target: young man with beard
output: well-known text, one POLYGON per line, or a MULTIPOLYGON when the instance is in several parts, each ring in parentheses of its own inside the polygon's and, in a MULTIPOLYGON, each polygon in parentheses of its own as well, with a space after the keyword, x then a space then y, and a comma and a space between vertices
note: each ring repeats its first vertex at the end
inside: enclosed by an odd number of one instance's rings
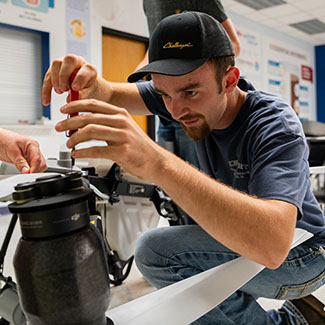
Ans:
MULTIPOLYGON (((156 25, 164 18, 170 15, 187 11, 194 11, 207 13, 219 21, 226 31, 232 42, 236 58, 240 52, 240 43, 236 33, 236 31, 222 4, 219 0, 143 0, 143 9, 146 16, 149 34, 151 36, 156 25)), ((160 118, 157 133, 157 142, 163 145, 166 142, 172 143, 174 153, 184 160, 199 168, 199 164, 194 141, 186 135, 180 123, 166 119, 160 118)), ((147 51, 144 58, 137 67, 138 70, 148 63, 148 51, 147 51)), ((193 225, 193 220, 186 215, 185 214, 186 222, 193 225)))
MULTIPOLYGON (((149 50, 149 64, 130 76, 128 81, 135 81, 150 73, 153 81, 134 84, 110 83, 97 76, 96 69, 79 57, 71 55, 54 61, 46 75, 43 88, 43 105, 49 105, 52 87, 58 93, 68 92, 70 75, 78 69, 72 88, 81 92, 82 100, 69 103, 61 108, 61 113, 92 112, 59 122, 56 126, 58 132, 78 129, 66 143, 71 148, 82 142, 94 139, 106 141, 107 145, 72 151, 73 158, 98 157, 111 159, 130 173, 158 185, 185 211, 199 224, 153 229, 140 237, 135 254, 137 266, 150 283, 159 288, 166 286, 233 259, 241 255, 265 266, 263 271, 222 303, 193 323, 198 324, 305 324, 309 316, 298 310, 294 300, 308 295, 321 286, 325 278, 325 219, 310 188, 308 158, 308 148, 301 125, 293 109, 282 99, 262 91, 246 90, 245 81, 238 87, 239 71, 234 64, 234 51, 228 36, 220 24, 208 14, 187 12, 163 18, 153 33, 149 50), (195 139, 202 172, 162 148, 149 138, 132 119, 129 113, 142 115, 151 113, 180 122, 189 136, 195 139), (260 297, 288 300, 280 310, 265 311, 255 300, 260 297), (314 235, 310 240, 291 250, 290 247, 296 227, 306 229, 314 235)), ((310 321, 323 322, 324 318, 320 312, 310 321)))

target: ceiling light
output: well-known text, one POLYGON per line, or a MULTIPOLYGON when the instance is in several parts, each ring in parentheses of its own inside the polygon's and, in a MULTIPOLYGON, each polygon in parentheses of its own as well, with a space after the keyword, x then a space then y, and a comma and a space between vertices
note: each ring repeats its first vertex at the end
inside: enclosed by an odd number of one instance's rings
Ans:
POLYGON ((310 20, 297 23, 291 24, 289 25, 307 34, 311 35, 321 33, 325 33, 325 24, 321 21, 317 19, 314 19, 310 20))
POLYGON ((286 4, 286 1, 280 0, 233 0, 237 2, 245 5, 256 10, 259 10, 274 7, 282 4, 286 4))

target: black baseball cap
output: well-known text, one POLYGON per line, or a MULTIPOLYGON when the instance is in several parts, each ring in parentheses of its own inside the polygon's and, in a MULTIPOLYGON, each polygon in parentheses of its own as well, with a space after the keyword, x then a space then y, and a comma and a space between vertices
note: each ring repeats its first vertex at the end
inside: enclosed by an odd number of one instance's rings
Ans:
POLYGON ((128 82, 134 82, 142 78, 148 74, 153 73, 175 76, 183 75, 194 71, 206 62, 213 57, 234 56, 234 51, 232 43, 222 25, 210 15, 200 12, 188 11, 182 13, 169 16, 163 19, 156 27, 150 40, 149 49, 149 64, 135 72, 128 77, 128 82))

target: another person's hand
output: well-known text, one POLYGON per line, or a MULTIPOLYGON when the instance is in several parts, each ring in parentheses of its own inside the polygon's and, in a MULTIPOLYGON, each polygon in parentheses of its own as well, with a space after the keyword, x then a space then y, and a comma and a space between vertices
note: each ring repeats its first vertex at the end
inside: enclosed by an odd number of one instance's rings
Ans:
MULTIPOLYGON (((53 61, 46 74, 43 82, 42 93, 42 101, 45 106, 49 105, 51 100, 51 92, 53 88, 56 93, 61 94, 70 90, 71 77, 72 73, 76 71, 77 73, 71 85, 72 89, 80 92, 81 98, 93 98, 92 94, 96 92, 97 84, 97 69, 92 65, 87 63, 82 57, 74 55, 68 55, 64 57, 54 60, 53 61)), ((70 101, 69 96, 67 101, 70 101)))
POLYGON ((14 164, 19 171, 24 174, 29 173, 44 172, 47 168, 47 166, 44 158, 40 151, 39 145, 37 141, 10 131, 2 129, 0 129, 0 160, 5 162, 14 164))

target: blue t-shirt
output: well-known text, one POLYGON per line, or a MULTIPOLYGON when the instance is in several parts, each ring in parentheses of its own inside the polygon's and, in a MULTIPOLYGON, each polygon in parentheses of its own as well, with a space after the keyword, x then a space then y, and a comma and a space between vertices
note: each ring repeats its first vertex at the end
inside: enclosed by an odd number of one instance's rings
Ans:
MULTIPOLYGON (((204 172, 223 183, 244 192, 262 199, 282 200, 294 204, 298 209, 298 215, 297 228, 305 229, 314 234, 312 241, 325 245, 325 218, 310 188, 308 156, 309 150, 301 124, 295 112, 286 102, 275 95, 260 91, 252 90, 252 86, 241 80, 240 86, 243 90, 247 90, 247 95, 243 105, 234 121, 228 128, 221 130, 214 130, 203 140, 196 141, 196 145, 200 166, 204 172)), ((136 83, 144 101, 151 112, 164 118, 173 119, 167 111, 161 98, 155 91, 152 81, 136 83)))

